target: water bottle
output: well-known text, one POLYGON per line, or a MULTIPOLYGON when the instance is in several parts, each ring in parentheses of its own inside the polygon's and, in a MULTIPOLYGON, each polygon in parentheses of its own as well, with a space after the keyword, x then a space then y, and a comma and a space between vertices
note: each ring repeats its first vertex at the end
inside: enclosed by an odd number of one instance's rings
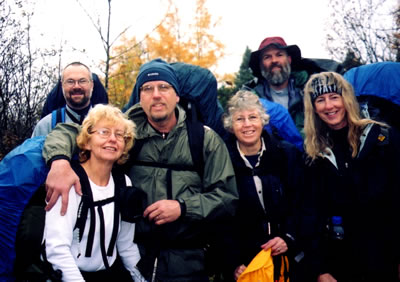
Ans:
POLYGON ((340 216, 332 216, 331 220, 332 226, 331 235, 332 239, 337 240, 343 240, 344 236, 344 231, 342 223, 342 217, 340 216))

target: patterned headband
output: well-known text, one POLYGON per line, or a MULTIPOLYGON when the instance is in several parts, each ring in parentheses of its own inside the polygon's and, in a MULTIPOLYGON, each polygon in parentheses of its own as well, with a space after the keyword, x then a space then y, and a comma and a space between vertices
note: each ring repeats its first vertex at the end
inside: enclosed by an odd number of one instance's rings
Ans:
POLYGON ((311 84, 313 91, 311 95, 312 102, 314 102, 316 98, 323 94, 332 93, 342 94, 342 89, 337 86, 334 82, 335 81, 330 81, 329 82, 328 77, 318 77, 314 79, 313 80, 311 84))

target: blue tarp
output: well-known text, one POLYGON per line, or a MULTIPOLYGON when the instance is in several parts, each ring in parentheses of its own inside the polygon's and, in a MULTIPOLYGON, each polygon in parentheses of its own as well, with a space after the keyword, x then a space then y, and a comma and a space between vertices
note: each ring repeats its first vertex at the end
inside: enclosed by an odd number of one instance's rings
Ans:
POLYGON ((0 281, 15 281, 12 274, 15 257, 15 244, 17 229, 23 212, 27 204, 40 185, 44 182, 48 172, 48 169, 42 156, 42 152, 45 136, 39 136, 27 140, 22 144, 7 154, 0 163, 0 281))

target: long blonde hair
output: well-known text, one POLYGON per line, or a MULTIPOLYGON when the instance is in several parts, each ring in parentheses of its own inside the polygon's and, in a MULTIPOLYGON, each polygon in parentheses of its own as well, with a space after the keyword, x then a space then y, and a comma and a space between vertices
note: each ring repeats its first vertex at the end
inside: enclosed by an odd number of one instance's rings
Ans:
POLYGON ((304 127, 305 137, 305 150, 309 157, 314 160, 324 152, 327 152, 327 148, 332 148, 332 145, 327 133, 329 128, 320 118, 315 111, 312 95, 315 94, 315 88, 313 87, 317 81, 320 85, 327 86, 334 86, 341 94, 346 112, 346 118, 349 129, 347 139, 351 149, 353 159, 357 156, 360 143, 360 137, 365 126, 372 123, 387 126, 385 124, 366 118, 361 118, 360 113, 359 105, 354 93, 352 85, 344 79, 343 75, 333 72, 323 72, 312 75, 309 79, 304 88, 304 107, 305 123, 304 127))

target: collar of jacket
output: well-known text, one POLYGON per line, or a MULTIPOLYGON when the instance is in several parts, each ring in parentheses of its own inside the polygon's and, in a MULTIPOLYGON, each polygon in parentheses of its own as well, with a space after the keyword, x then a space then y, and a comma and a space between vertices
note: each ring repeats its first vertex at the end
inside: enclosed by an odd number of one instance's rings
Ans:
MULTIPOLYGON (((248 168, 253 169, 253 168, 248 160, 244 154, 240 149, 239 141, 237 139, 236 141, 236 148, 241 158, 245 164, 248 168)), ((260 164, 261 159, 263 155, 266 150, 265 142, 263 137, 261 137, 261 148, 258 155, 258 160, 255 166, 256 167, 258 167, 260 164)))
POLYGON ((86 109, 87 109, 86 113, 83 115, 82 116, 73 109, 66 104, 65 106, 66 110, 66 114, 70 116, 68 117, 74 122, 80 124, 82 124, 83 119, 85 118, 92 107, 91 103, 86 109))
MULTIPOLYGON (((129 118, 131 120, 136 123, 136 139, 142 139, 150 137, 158 134, 154 128, 150 125, 148 121, 147 116, 140 104, 141 103, 137 103, 126 112, 126 114, 129 118)), ((177 118, 178 118, 176 126, 172 129, 170 133, 175 132, 179 128, 183 127, 185 125, 186 113, 182 107, 177 103, 176 110, 177 118)))
MULTIPOLYGON (((367 142, 367 139, 372 141, 368 141, 368 144, 371 145, 374 143, 370 138, 367 138, 370 136, 370 132, 374 124, 370 123, 364 128, 363 132, 360 137, 360 144, 358 153, 357 158, 362 158, 368 150, 368 148, 364 148, 367 142)), ((331 148, 327 148, 326 151, 321 153, 322 157, 328 159, 338 170, 336 159, 334 154, 331 148)), ((377 134, 373 134, 374 136, 377 134)), ((371 137, 373 137, 372 134, 371 137)))
MULTIPOLYGON (((265 150, 262 155, 260 159, 260 165, 264 166, 263 163, 265 161, 269 162, 273 160, 269 157, 274 156, 280 157, 277 152, 279 146, 278 141, 272 136, 264 129, 261 136, 263 138, 265 146, 265 150)), ((227 144, 228 149, 235 169, 241 169, 248 170, 246 169, 252 170, 246 166, 244 161, 240 155, 236 145, 236 138, 234 134, 231 134, 227 144)))

